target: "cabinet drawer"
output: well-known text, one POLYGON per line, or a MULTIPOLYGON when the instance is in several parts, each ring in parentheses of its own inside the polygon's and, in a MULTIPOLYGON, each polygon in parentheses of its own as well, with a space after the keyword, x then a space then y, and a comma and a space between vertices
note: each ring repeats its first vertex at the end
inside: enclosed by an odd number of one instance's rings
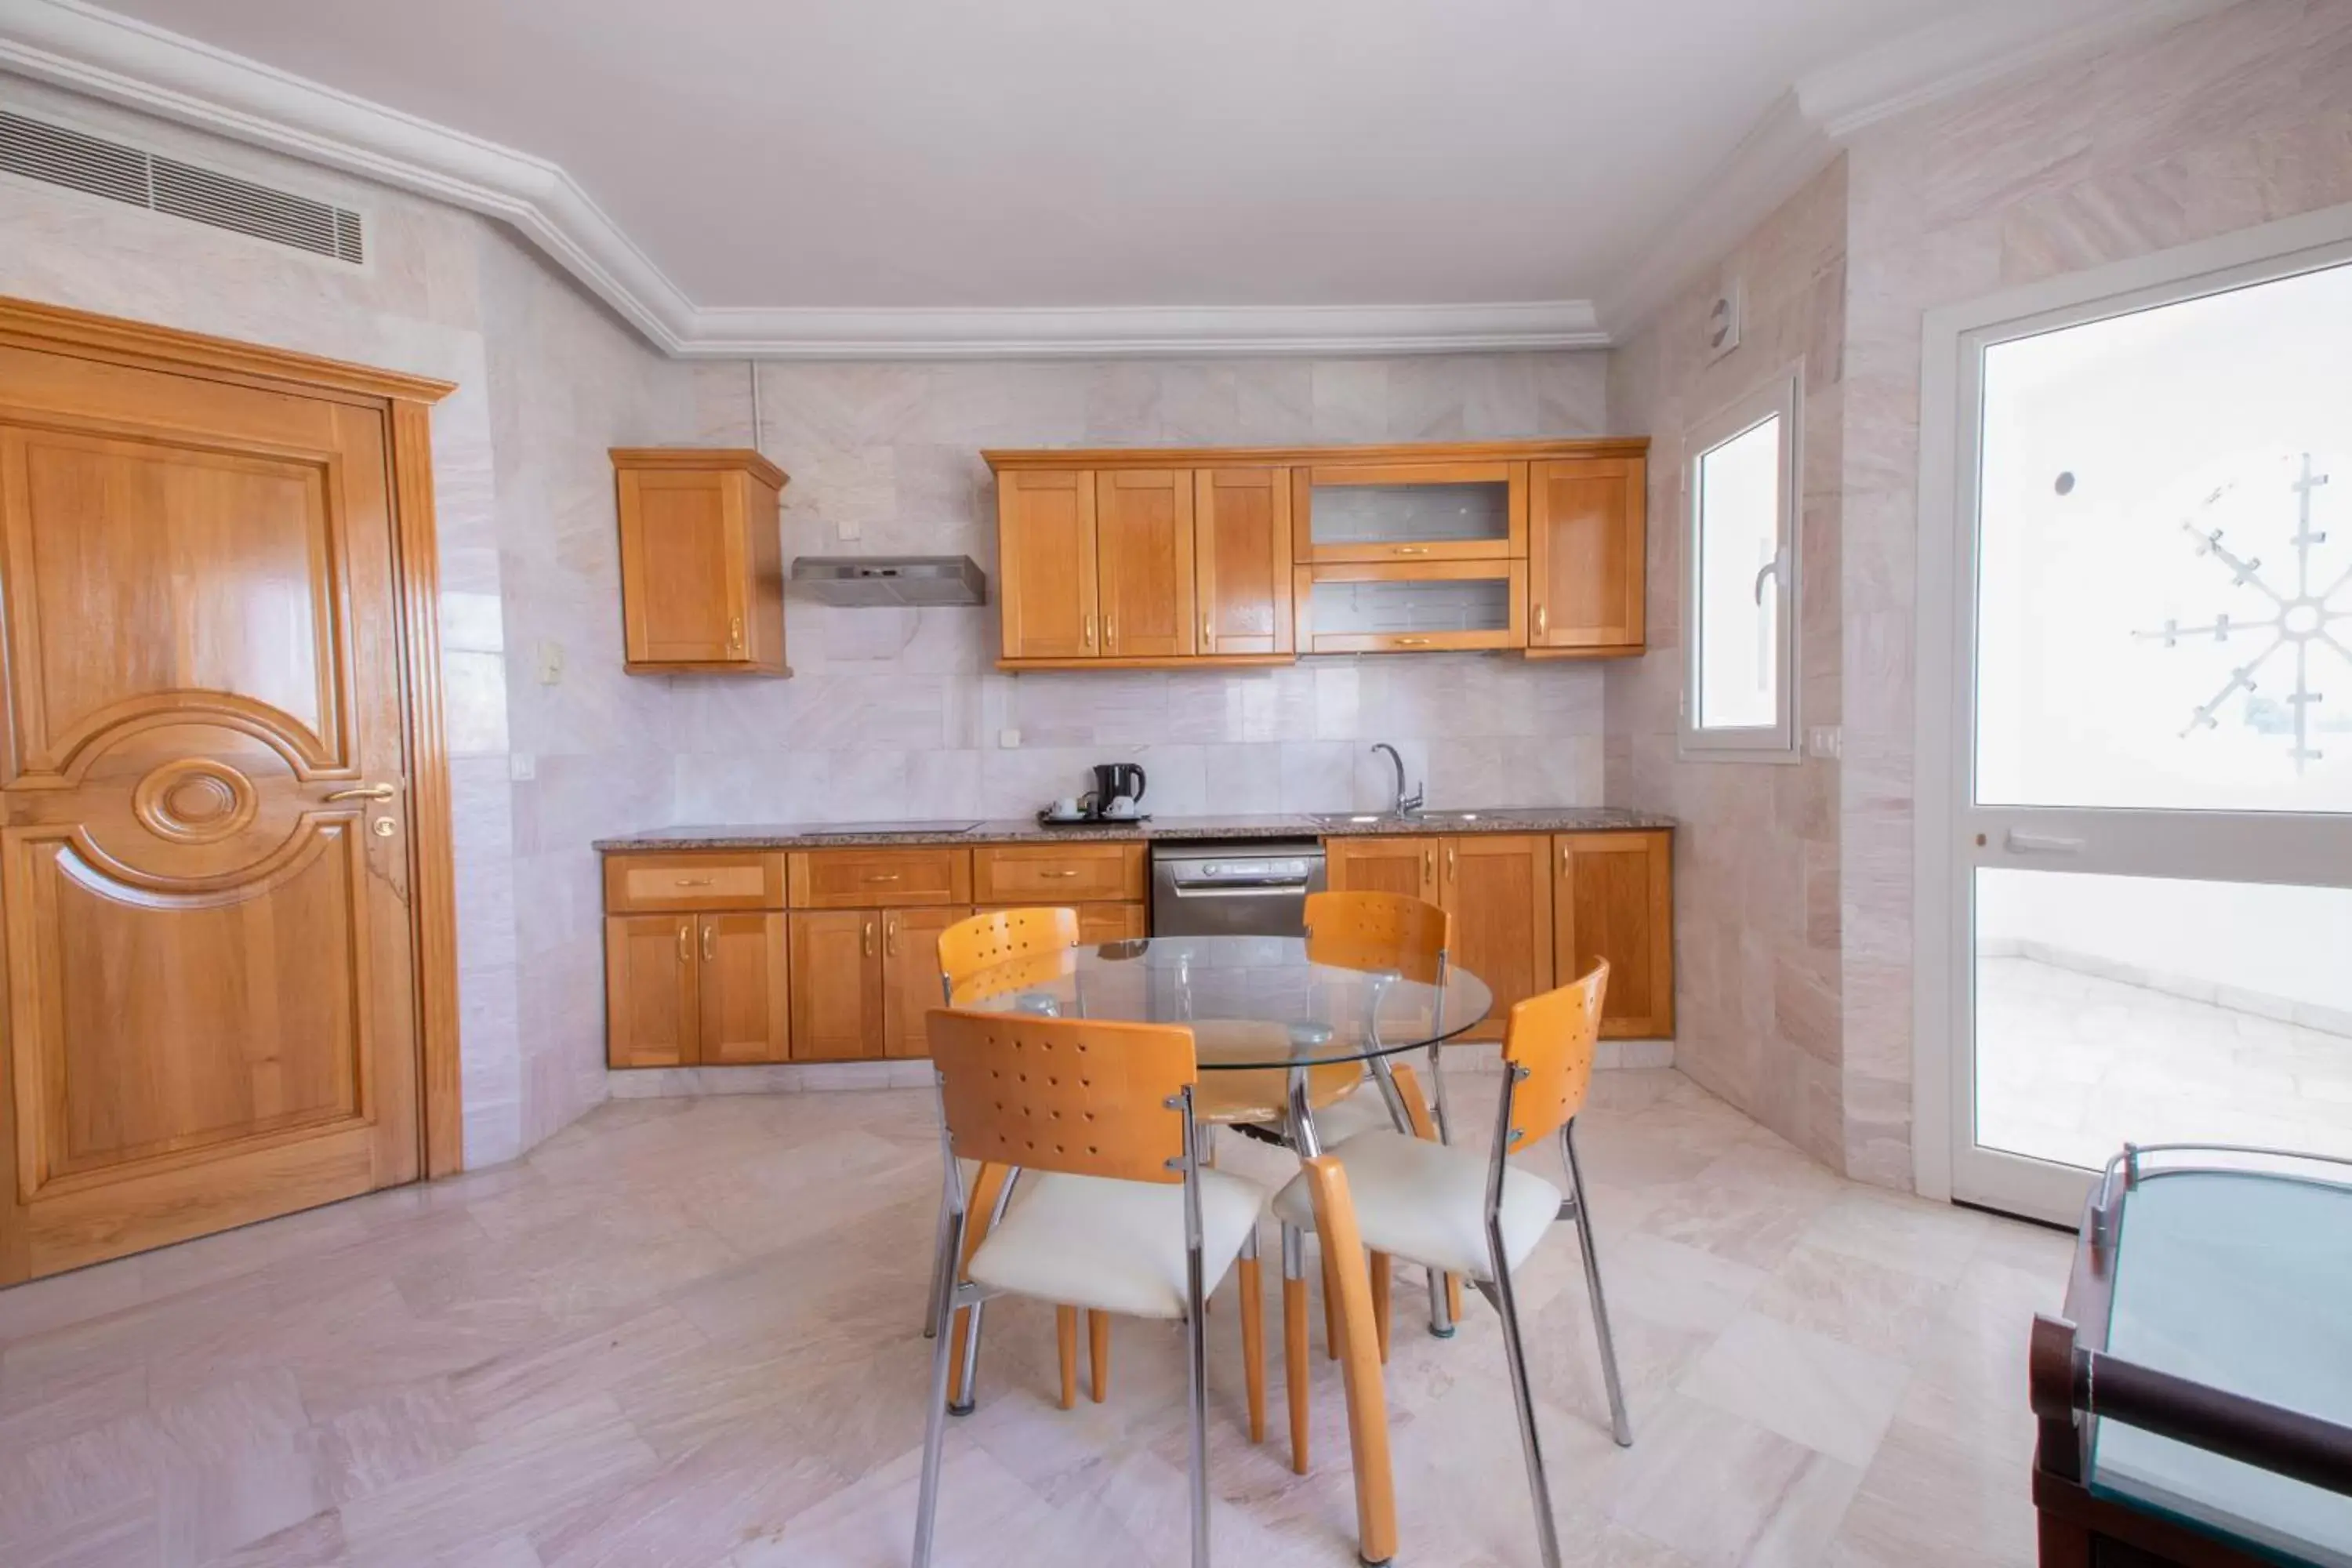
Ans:
POLYGON ((1087 901, 1133 901, 1146 898, 1144 843, 1070 843, 1028 846, 992 846, 975 849, 975 901, 987 905, 1049 904, 1058 906, 1087 901))
POLYGON ((785 857, 779 851, 693 852, 611 855, 604 859, 604 907, 608 913, 733 909, 782 909, 786 901, 785 857))
POLYGON ((971 901, 971 852, 965 847, 940 846, 901 848, 823 850, 793 853, 789 857, 789 886, 792 906, 797 909, 866 909, 898 906, 968 903, 971 901))

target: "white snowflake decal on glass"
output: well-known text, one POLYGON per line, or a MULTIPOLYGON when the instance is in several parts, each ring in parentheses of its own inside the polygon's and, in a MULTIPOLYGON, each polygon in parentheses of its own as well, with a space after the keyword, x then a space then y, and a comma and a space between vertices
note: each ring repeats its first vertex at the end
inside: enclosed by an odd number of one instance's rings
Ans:
POLYGON ((2313 497, 2330 477, 2315 471, 2311 454, 2302 455, 2299 477, 2290 485, 2297 499, 2296 530, 2289 542, 2294 551, 2293 591, 2283 590, 2263 575, 2262 558, 2237 553, 2224 543, 2224 530, 2200 526, 2203 516, 2237 489, 2238 480, 2228 481, 2204 496, 2196 515, 2181 522, 2200 554, 2212 557, 2231 574, 2235 584, 2252 589, 2270 601, 2271 614, 2262 620, 2235 619, 2222 612, 2203 625, 2185 626, 2168 618, 2159 630, 2134 632, 2134 637, 2174 647, 2186 637, 2208 637, 2228 643, 2234 637, 2266 638, 2246 661, 2237 666, 2219 691, 2194 710, 2181 737, 2218 728, 2218 713, 2234 696, 2257 690, 2256 674, 2284 650, 2292 650, 2294 684, 2284 700, 2290 714, 2293 738, 2289 753, 2298 773, 2325 755, 2311 742, 2315 710, 2326 699, 2313 687, 2315 649, 2330 649, 2352 673, 2352 626, 2338 634, 2337 624, 2352 620, 2352 567, 2322 588, 2313 583, 2314 551, 2328 538, 2313 522, 2313 497))

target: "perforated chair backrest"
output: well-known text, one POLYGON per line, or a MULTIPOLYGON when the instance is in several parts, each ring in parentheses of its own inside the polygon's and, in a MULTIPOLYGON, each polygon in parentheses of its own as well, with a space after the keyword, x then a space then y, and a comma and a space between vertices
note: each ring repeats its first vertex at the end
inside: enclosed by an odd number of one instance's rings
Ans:
POLYGON ((1066 908, 1025 908, 993 911, 967 918, 947 928, 938 938, 939 960, 947 994, 953 995, 963 982, 981 972, 1021 958, 1071 949, 1079 943, 1077 911, 1066 908))
POLYGON ((1068 1173, 1168 1184, 1181 1182, 1186 1141, 1182 1093, 1197 1076, 1194 1039, 1186 1026, 935 1009, 926 1018, 930 1054, 940 1079, 949 1144, 957 1158, 1068 1173))
POLYGON ((1437 981, 1452 941, 1452 915, 1441 907, 1407 895, 1363 891, 1328 891, 1308 895, 1305 901, 1304 920, 1309 962, 1358 970, 1395 970, 1409 980, 1430 984, 1437 981))
POLYGON ((1526 1076, 1511 1082, 1508 1152, 1515 1152, 1555 1132, 1580 1111, 1590 1089, 1610 965, 1604 960, 1574 983, 1517 1003, 1509 1009, 1502 1055, 1507 1068, 1525 1069, 1526 1076))

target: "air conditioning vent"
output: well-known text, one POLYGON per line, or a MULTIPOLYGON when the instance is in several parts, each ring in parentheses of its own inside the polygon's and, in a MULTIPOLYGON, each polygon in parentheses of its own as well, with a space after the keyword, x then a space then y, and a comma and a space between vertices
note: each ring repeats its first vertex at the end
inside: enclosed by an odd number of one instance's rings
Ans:
POLYGON ((356 212, 32 118, 0 110, 0 170, 354 264, 364 262, 362 219, 356 212))

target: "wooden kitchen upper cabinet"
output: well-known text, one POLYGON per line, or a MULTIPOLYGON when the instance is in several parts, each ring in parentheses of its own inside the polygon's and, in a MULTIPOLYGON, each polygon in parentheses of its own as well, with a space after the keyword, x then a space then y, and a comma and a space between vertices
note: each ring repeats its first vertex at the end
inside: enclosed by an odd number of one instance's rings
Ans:
POLYGON ((1604 957, 1612 965, 1600 1032, 1606 1037, 1664 1038, 1674 1032, 1672 832, 1655 830, 1559 835, 1554 839, 1555 894, 1554 905, 1555 973, 1562 984, 1580 976, 1604 957))
POLYGON ((621 545, 625 669, 642 673, 695 670, 784 675, 783 570, 777 510, 785 474, 752 450, 617 447, 610 452, 615 473, 621 545))
POLYGON ((1096 476, 1085 470, 1007 471, 998 475, 999 526, 999 596, 1003 659, 1091 659, 1099 657, 1097 631, 1097 596, 1096 476))
POLYGON ((1203 469, 1194 474, 1194 570, 1201 629, 1199 650, 1202 655, 1280 655, 1293 652, 1291 497, 1288 470, 1275 467, 1203 469))
POLYGON ((608 916, 605 921, 608 1064, 614 1068, 683 1067, 695 1061, 699 1043, 699 989, 696 963, 696 916, 685 913, 608 916))
POLYGON ((1549 460, 1532 465, 1529 515, 1529 622, 1526 645, 1531 657, 1615 657, 1641 653, 1644 641, 1646 458, 1636 456, 1549 460))
POLYGON ((796 1060, 845 1060, 880 1058, 885 1053, 886 1013, 882 910, 794 910, 790 915, 791 1057, 796 1060))
POLYGON ((1523 460, 1442 457, 1439 447, 1429 457, 1404 461, 1324 460, 1292 468, 1296 558, 1301 563, 1486 560, 1526 555, 1528 464, 1523 460))
POLYGON ((1549 836, 1463 834, 1440 838, 1441 904, 1454 915, 1452 960, 1486 983, 1493 994, 1492 1012, 1467 1038, 1500 1038, 1510 1005, 1549 989, 1554 983, 1553 893, 1549 836))
POLYGON ((1194 502, 1192 474, 1183 469, 1108 471, 1097 476, 1096 542, 1101 651, 1106 658, 1181 658, 1195 653, 1194 502))

